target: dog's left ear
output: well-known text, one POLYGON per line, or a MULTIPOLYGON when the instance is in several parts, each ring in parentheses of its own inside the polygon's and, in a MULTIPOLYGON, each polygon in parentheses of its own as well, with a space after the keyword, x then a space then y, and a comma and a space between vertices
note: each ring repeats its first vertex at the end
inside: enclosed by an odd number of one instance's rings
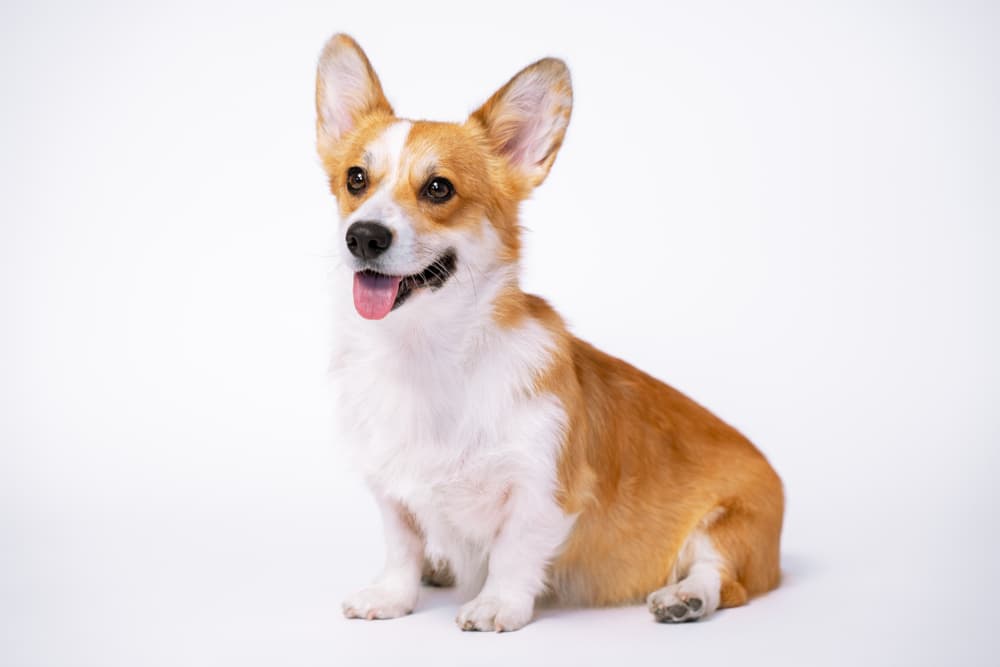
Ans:
POLYGON ((561 145, 569 122, 572 106, 572 89, 569 71, 564 62, 554 58, 545 58, 525 68, 500 89, 481 107, 470 116, 469 122, 477 123, 484 128, 495 152, 503 157, 534 186, 540 185, 546 177, 561 145))

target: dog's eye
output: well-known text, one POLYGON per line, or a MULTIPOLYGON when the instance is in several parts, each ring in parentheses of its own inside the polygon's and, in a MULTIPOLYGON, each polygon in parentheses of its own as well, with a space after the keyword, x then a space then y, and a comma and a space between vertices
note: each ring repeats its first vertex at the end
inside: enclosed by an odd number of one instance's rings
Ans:
POLYGON ((429 200, 435 203, 441 203, 450 199, 454 194, 454 188, 449 180, 441 177, 433 177, 425 186, 422 195, 429 200))
POLYGON ((365 190, 367 186, 367 176, 364 169, 355 166, 350 168, 347 173, 347 190, 353 194, 359 194, 365 190))

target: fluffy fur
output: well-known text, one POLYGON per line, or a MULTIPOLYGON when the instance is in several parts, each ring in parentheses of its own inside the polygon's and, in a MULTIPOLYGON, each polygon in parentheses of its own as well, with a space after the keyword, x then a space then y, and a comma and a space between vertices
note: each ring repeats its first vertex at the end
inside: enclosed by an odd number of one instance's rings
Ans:
POLYGON ((563 603, 605 605, 645 600, 657 620, 674 622, 705 618, 719 607, 736 606, 778 585, 783 498, 780 480, 760 452, 741 434, 671 387, 571 336, 558 314, 543 300, 520 291, 518 204, 547 177, 571 117, 572 91, 568 70, 560 60, 546 58, 522 70, 461 125, 397 119, 365 54, 349 36, 335 35, 326 45, 317 70, 317 146, 338 204, 342 232, 358 221, 376 221, 392 231, 392 245, 374 261, 359 259, 342 246, 338 345, 334 365, 341 425, 382 513, 388 555, 382 575, 343 602, 347 617, 390 618, 409 613, 417 603, 421 578, 439 583, 456 580, 475 596, 458 611, 457 623, 464 630, 516 630, 530 621, 537 600, 547 596, 563 603), (369 270, 398 277, 443 270, 439 258, 451 252, 457 260, 442 285, 417 289, 381 320, 362 319, 347 298, 353 273, 369 270), (455 195, 443 202, 429 200, 424 185, 434 177, 449 179, 455 195), (367 181, 363 192, 348 191, 348 169, 363 168, 367 181))

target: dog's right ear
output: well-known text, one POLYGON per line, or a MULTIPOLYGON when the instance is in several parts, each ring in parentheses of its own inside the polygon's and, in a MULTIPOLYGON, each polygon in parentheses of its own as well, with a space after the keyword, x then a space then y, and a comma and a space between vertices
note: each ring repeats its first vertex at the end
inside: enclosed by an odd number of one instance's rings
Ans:
POLYGON ((318 62, 316 80, 317 138, 320 147, 332 145, 352 129, 363 116, 371 114, 382 114, 393 115, 393 109, 385 97, 379 80, 364 52, 353 38, 345 34, 334 34, 326 44, 318 62))

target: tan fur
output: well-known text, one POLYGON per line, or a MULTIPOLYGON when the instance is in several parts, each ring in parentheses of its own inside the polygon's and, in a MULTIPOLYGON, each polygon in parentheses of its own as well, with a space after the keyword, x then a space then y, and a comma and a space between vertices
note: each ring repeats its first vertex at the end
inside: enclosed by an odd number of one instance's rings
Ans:
POLYGON ((527 316, 539 321, 556 334, 560 346, 549 369, 539 381, 537 391, 557 394, 570 418, 559 467, 560 501, 567 512, 580 515, 564 551, 551 567, 554 594, 563 602, 603 605, 637 601, 666 583, 684 542, 707 517, 707 532, 728 566, 722 574, 722 607, 736 606, 779 585, 779 551, 784 499, 780 480, 761 453, 745 437, 683 394, 637 369, 569 335, 555 311, 537 296, 511 292, 504 294, 495 313, 498 322, 513 327, 527 316))
MULTIPOLYGON (((400 166, 406 175, 393 192, 393 200, 405 209, 418 233, 433 233, 436 228, 460 226, 476 229, 484 218, 490 221, 502 244, 501 261, 516 262, 520 249, 517 204, 527 192, 520 180, 506 171, 502 161, 490 152, 485 131, 476 123, 461 125, 416 120, 407 139, 404 162, 400 166), (432 204, 419 197, 420 190, 431 176, 441 176, 451 181, 457 194, 445 204, 432 204)), ((318 145, 324 167, 328 174, 331 192, 337 197, 341 215, 346 217, 360 206, 376 190, 385 174, 380 169, 366 161, 365 148, 398 119, 379 109, 358 118, 356 128, 342 141, 330 146, 318 145), (368 177, 369 187, 360 195, 349 193, 346 186, 346 172, 352 166, 365 167, 368 177)))
POLYGON ((477 123, 486 130, 491 149, 495 154, 509 156, 518 133, 517 129, 520 118, 517 112, 520 105, 517 100, 517 83, 527 78, 544 81, 555 104, 550 110, 551 117, 558 120, 561 127, 539 162, 526 169, 522 167, 517 170, 531 188, 536 187, 544 181, 562 144, 571 113, 572 103, 572 90, 568 70, 563 62, 554 58, 544 58, 523 69, 495 93, 477 110, 470 117, 470 123, 477 123))
MULTIPOLYGON (((682 548, 695 529, 705 530, 726 564, 721 574, 721 607, 737 606, 778 585, 783 496, 781 481, 761 453, 744 436, 677 390, 570 335, 558 314, 541 298, 524 293, 513 282, 495 298, 493 315, 496 326, 512 329, 531 319, 541 323, 557 341, 550 365, 537 379, 534 391, 557 395, 569 419, 558 467, 558 501, 567 513, 579 516, 565 547, 549 569, 553 592, 564 602, 603 605, 637 601, 666 584, 676 569, 682 548)), ((546 59, 527 67, 497 92, 462 125, 416 121, 408 137, 403 167, 407 176, 393 195, 423 233, 449 225, 475 225, 488 218, 502 240, 501 262, 517 263, 519 255, 518 205, 548 173, 564 136, 560 130, 538 163, 516 166, 510 153, 516 118, 509 97, 517 77, 530 76, 547 82, 556 101, 550 110, 564 125, 569 117, 572 96, 568 72, 560 60, 546 59), (444 205, 428 204, 417 197, 422 185, 433 173, 453 182, 457 195, 444 205)), ((352 132, 337 142, 327 141, 319 129, 319 151, 344 217, 365 200, 346 191, 345 174, 349 166, 364 164, 366 146, 396 119, 369 64, 372 82, 352 132)), ((368 173, 373 192, 382 176, 375 168, 368 173)), ((352 41, 335 43, 334 48, 358 48, 352 41)))
POLYGON ((336 60, 341 53, 349 52, 359 58, 366 73, 365 86, 360 97, 354 101, 353 108, 354 121, 375 116, 390 117, 395 114, 384 93, 379 79, 366 55, 354 39, 344 34, 336 34, 326 44, 320 58, 321 67, 317 70, 315 94, 315 104, 317 115, 316 127, 318 148, 321 155, 332 150, 342 137, 332 132, 324 123, 324 111, 322 101, 326 92, 327 83, 323 75, 322 64, 336 60))

